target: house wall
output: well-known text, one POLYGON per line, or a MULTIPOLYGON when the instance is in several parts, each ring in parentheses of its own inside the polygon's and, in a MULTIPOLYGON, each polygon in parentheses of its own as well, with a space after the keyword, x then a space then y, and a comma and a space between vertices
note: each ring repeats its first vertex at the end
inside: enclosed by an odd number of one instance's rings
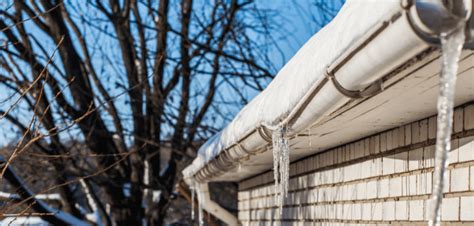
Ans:
MULTIPOLYGON (((288 197, 285 202, 281 219, 282 225, 354 225, 373 224, 426 225, 428 202, 431 192, 434 161, 434 148, 436 133, 436 117, 434 116, 402 126, 293 162, 290 167, 290 181, 288 197)), ((452 149, 449 153, 449 168, 447 175, 442 211, 442 220, 449 225, 457 225, 461 222, 474 224, 474 102, 455 108, 452 149)), ((243 225, 274 225, 274 219, 279 219, 278 210, 274 203, 273 171, 270 171, 239 182, 238 203, 239 212, 238 217, 243 225)))

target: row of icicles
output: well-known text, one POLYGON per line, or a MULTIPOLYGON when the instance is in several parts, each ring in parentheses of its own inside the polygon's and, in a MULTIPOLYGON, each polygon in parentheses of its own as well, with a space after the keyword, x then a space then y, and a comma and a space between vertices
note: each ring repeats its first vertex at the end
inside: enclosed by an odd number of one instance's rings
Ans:
POLYGON ((193 180, 191 186, 190 184, 191 200, 191 219, 194 220, 195 218, 195 206, 194 202, 196 194, 197 194, 198 206, 198 218, 199 226, 203 226, 204 225, 203 212, 204 201, 203 197, 203 193, 200 186, 199 186, 197 182, 193 180))
MULTIPOLYGON (((438 113, 435 158, 435 168, 433 182, 433 189, 431 201, 431 214, 429 224, 437 226, 440 222, 440 212, 443 194, 444 180, 448 163, 447 158, 448 152, 451 148, 451 140, 452 124, 454 101, 454 94, 459 60, 465 38, 464 33, 465 22, 459 25, 460 26, 447 33, 441 33, 442 55, 442 68, 440 76, 440 87, 437 108, 438 113)), ((290 161, 289 156, 290 152, 289 141, 287 137, 288 129, 286 126, 280 126, 272 132, 272 137, 273 171, 274 175, 275 203, 278 207, 280 216, 282 212, 284 201, 288 194, 289 170, 290 161)), ((199 226, 203 226, 203 194, 199 186, 195 183, 191 186, 192 200, 192 219, 195 219, 194 208, 194 201, 196 192, 198 197, 199 226)), ((239 161, 239 171, 241 166, 239 161)))

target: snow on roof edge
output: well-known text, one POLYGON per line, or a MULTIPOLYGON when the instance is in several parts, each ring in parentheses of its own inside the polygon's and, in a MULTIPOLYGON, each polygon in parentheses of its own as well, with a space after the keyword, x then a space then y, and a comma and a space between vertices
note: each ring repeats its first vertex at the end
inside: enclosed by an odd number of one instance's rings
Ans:
POLYGON ((375 25, 385 19, 391 12, 400 10, 400 0, 379 1, 373 0, 369 1, 349 0, 344 5, 336 17, 327 25, 313 36, 303 46, 278 73, 266 89, 259 94, 247 105, 241 110, 228 126, 208 140, 199 150, 196 159, 183 171, 184 177, 191 177, 224 150, 234 144, 251 131, 260 125, 274 125, 289 114, 289 113, 309 90, 314 83, 318 83, 323 79, 326 68, 357 40, 375 25), (296 75, 299 79, 294 79, 296 75))

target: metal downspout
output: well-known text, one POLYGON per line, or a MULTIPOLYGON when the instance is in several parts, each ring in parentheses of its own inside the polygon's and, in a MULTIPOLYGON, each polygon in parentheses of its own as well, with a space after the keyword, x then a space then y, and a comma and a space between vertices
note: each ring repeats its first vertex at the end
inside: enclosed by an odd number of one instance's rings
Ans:
POLYGON ((403 4, 404 8, 408 10, 408 18, 414 32, 421 38, 428 43, 433 45, 440 46, 440 41, 439 36, 442 32, 446 31, 455 26, 461 20, 465 20, 467 23, 465 33, 466 38, 464 48, 467 49, 474 49, 474 16, 472 13, 474 5, 474 0, 452 0, 448 1, 436 0, 405 0, 403 4))
POLYGON ((215 202, 211 199, 209 189, 208 183, 201 183, 199 184, 195 185, 200 187, 198 189, 201 193, 202 200, 199 200, 199 205, 202 205, 202 208, 220 220, 228 225, 232 226, 236 226, 240 225, 240 224, 236 216, 235 216, 215 202))

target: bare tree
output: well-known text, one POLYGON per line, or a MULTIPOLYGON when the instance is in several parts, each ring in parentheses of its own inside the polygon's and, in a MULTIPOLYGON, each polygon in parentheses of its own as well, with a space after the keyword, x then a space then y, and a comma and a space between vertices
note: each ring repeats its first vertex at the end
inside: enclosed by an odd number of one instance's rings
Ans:
MULTIPOLYGON (((46 159, 55 172, 54 185, 37 192, 58 191, 63 199, 62 210, 77 219, 86 220, 84 200, 89 200, 90 208, 95 207, 104 225, 162 225, 182 169, 195 155, 196 145, 222 127, 248 99, 253 92, 262 90, 275 72, 268 58, 272 27, 268 17, 250 1, 232 0, 225 1, 117 0, 103 1, 99 0, 77 1, 45 0, 38 1, 12 0, 2 4, 0 11, 0 99, 0 120, 8 121, 21 136, 12 148, 1 167, 3 176, 20 190, 26 189, 28 183, 20 183, 11 176, 10 168, 18 157, 27 153, 34 156, 29 164, 35 165, 35 159, 46 159), (168 153, 166 160, 160 159, 168 153)), ((43 213, 52 211, 39 205, 32 194, 22 192, 23 204, 31 203, 37 206, 35 210, 43 213)), ((59 219, 53 212, 44 219, 57 224, 59 219)), ((47 177, 52 174, 37 172, 36 177, 47 177)), ((2 208, 3 214, 12 209, 2 208)))
POLYGON ((330 0, 332 1, 324 0, 309 0, 310 4, 302 4, 301 1, 294 0, 290 3, 298 13, 300 19, 304 21, 309 21, 312 23, 306 23, 309 25, 304 29, 308 29, 308 34, 313 34, 319 30, 331 21, 336 15, 339 11, 342 5, 344 4, 345 0, 330 0))

